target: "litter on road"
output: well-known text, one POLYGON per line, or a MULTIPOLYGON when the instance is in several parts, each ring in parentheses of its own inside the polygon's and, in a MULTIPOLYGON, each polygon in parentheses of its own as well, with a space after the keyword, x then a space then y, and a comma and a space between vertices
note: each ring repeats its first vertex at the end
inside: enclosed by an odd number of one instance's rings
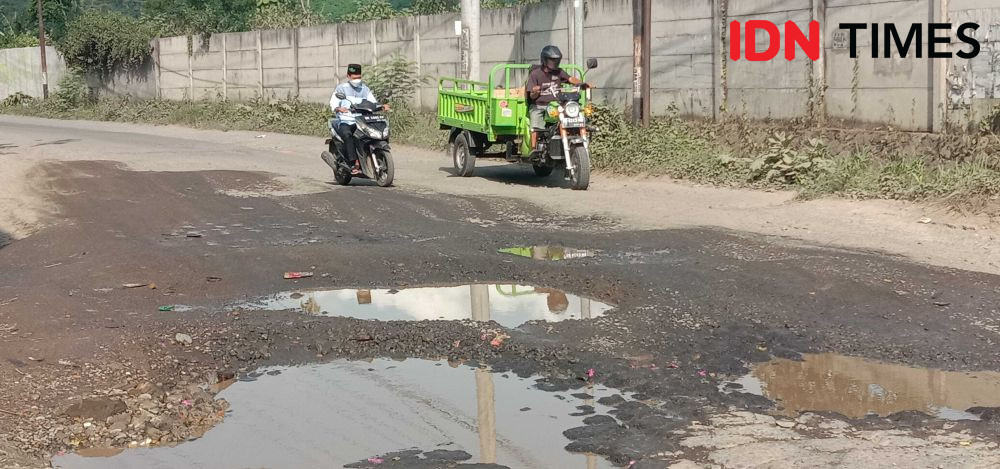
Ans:
POLYGON ((284 279, 298 279, 311 277, 314 275, 313 272, 285 272, 284 275, 284 279))

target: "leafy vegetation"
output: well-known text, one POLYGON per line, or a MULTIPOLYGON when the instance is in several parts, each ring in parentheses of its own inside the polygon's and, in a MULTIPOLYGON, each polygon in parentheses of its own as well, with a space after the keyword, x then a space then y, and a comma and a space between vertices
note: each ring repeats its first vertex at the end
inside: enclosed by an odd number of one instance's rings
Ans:
POLYGON ((316 12, 303 3, 287 0, 257 0, 257 9, 250 19, 250 29, 279 29, 306 26, 322 23, 324 19, 316 12))
POLYGON ((90 105, 93 101, 93 97, 89 87, 81 73, 75 70, 70 70, 61 78, 50 99, 46 104, 54 111, 63 112, 69 112, 76 109, 90 105))
POLYGON ((783 132, 777 132, 767 138, 765 151, 754 158, 739 158, 723 157, 722 161, 727 164, 745 164, 750 173, 750 178, 755 181, 780 182, 791 184, 802 181, 819 172, 827 170, 830 162, 829 153, 824 143, 818 139, 809 139, 805 149, 799 149, 794 146, 795 138, 790 134, 783 132))
POLYGON ((151 40, 156 37, 157 31, 153 24, 117 12, 101 13, 94 11, 87 11, 70 23, 66 36, 56 44, 69 67, 100 74, 107 74, 117 70, 131 70, 139 66, 149 56, 151 40))

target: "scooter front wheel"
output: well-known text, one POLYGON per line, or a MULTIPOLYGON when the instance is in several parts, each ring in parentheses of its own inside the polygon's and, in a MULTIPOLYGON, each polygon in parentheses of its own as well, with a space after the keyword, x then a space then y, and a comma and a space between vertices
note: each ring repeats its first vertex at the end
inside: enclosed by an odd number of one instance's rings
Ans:
POLYGON ((375 158, 378 158, 380 169, 375 180, 378 186, 383 187, 389 187, 392 185, 394 177, 394 165, 392 156, 390 151, 386 150, 377 150, 374 155, 375 158))

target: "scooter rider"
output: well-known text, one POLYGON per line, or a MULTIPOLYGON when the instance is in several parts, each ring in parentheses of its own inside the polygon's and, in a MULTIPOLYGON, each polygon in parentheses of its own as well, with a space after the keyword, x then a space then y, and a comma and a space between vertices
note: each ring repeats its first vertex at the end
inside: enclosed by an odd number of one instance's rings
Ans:
MULTIPOLYGON (((334 129, 343 141, 343 148, 345 159, 352 168, 350 173, 355 176, 361 173, 360 164, 357 158, 356 144, 353 134, 356 127, 356 117, 350 110, 351 105, 366 101, 377 103, 376 98, 362 79, 362 67, 358 64, 350 64, 347 68, 347 75, 348 81, 339 84, 331 97, 330 106, 336 115, 336 119, 333 125, 334 129), (342 93, 346 99, 337 98, 338 93, 342 93)), ((390 106, 386 105, 382 108, 388 110, 390 106)))
POLYGON ((557 93, 562 85, 567 82, 578 86, 582 83, 579 78, 571 76, 560 68, 562 54, 559 48, 553 45, 547 45, 541 50, 540 59, 540 66, 531 68, 526 85, 530 104, 529 109, 530 124, 532 128, 531 141, 531 148, 537 151, 537 142, 539 133, 545 131, 545 115, 548 105, 557 98, 557 93))

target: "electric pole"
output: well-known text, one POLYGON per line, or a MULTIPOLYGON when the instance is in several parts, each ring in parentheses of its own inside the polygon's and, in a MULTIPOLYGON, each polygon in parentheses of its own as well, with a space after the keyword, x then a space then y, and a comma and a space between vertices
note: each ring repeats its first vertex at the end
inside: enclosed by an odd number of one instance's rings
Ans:
POLYGON ((584 17, 585 13, 584 0, 574 0, 574 31, 573 29, 574 44, 573 59, 576 64, 582 66, 585 64, 584 49, 584 17))
POLYGON ((462 34, 461 41, 462 60, 463 72, 468 80, 478 81, 482 80, 480 73, 480 0, 461 0, 461 7, 462 34))
POLYGON ((39 35, 39 41, 41 65, 42 77, 42 85, 43 99, 48 99, 49 95, 48 90, 47 60, 46 59, 46 39, 44 23, 43 6, 43 0, 37 0, 37 8, 39 35))
POLYGON ((633 95, 632 114, 634 123, 645 126, 649 124, 651 104, 650 76, 651 72, 651 57, 650 53, 651 41, 651 0, 632 0, 633 14, 633 95))

